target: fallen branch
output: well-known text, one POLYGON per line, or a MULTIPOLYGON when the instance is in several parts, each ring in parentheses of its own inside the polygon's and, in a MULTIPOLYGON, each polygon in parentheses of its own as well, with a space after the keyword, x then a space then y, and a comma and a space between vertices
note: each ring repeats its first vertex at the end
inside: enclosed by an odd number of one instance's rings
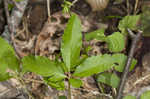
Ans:
POLYGON ((8 28, 6 27, 4 31, 2 35, 4 38, 10 42, 12 42, 10 40, 12 39, 10 39, 12 35, 15 35, 16 31, 16 30, 18 27, 20 23, 24 13, 26 7, 28 3, 28 0, 23 0, 19 2, 13 1, 15 5, 16 6, 18 7, 14 7, 11 12, 11 14, 9 14, 8 5, 9 0, 8 2, 8 0, 4 0, 5 11, 7 19, 8 28), (7 31, 9 30, 9 36, 8 34, 7 36, 8 33, 4 32, 7 31))
POLYGON ((28 0, 23 0, 19 2, 17 2, 14 0, 13 1, 13 2, 15 5, 15 6, 12 10, 10 15, 8 8, 9 0, 4 0, 5 13, 7 18, 7 24, 9 25, 5 26, 5 29, 2 35, 1 36, 5 39, 11 44, 12 44, 15 50, 18 57, 20 57, 17 51, 16 50, 15 44, 13 43, 14 39, 14 35, 16 35, 16 31, 21 21, 27 5, 28 4, 28 0))
POLYGON ((129 69, 131 64, 131 60, 132 61, 136 46, 137 46, 137 42, 139 41, 141 37, 142 31, 138 31, 138 34, 135 35, 135 33, 133 37, 133 32, 129 29, 128 28, 129 35, 132 34, 133 39, 130 51, 128 57, 126 64, 124 69, 123 74, 121 78, 122 78, 119 85, 117 92, 117 95, 115 99, 122 99, 122 94, 124 87, 127 77, 128 73, 129 73, 129 69))

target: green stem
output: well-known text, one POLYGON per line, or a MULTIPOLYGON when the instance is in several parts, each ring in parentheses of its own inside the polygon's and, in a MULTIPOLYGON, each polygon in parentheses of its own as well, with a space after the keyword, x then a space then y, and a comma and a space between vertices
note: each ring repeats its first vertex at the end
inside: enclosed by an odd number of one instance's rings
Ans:
POLYGON ((98 85, 100 89, 101 93, 105 93, 103 86, 101 83, 98 83, 98 85))
POLYGON ((69 72, 68 79, 68 99, 71 99, 71 86, 69 81, 70 77, 70 73, 69 72))
POLYGON ((71 91, 70 82, 68 80, 68 99, 71 99, 71 91))

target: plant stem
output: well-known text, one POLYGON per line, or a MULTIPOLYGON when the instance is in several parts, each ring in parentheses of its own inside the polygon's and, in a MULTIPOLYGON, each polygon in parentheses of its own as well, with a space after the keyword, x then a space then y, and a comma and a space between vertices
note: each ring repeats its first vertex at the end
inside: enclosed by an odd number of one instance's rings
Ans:
POLYGON ((68 99, 71 99, 71 91, 70 82, 68 80, 68 99))
POLYGON ((69 71, 68 78, 68 99, 71 99, 71 86, 69 81, 70 77, 70 73, 69 71))
POLYGON ((105 93, 105 91, 102 84, 100 83, 98 83, 98 85, 100 89, 101 93, 105 93))

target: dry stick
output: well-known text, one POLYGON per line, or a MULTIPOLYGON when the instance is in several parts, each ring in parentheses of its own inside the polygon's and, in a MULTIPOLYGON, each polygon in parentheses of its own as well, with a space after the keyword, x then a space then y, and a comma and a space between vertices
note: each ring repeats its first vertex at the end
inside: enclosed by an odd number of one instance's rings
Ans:
MULTIPOLYGON (((8 10, 8 0, 4 0, 4 8, 5 8, 6 19, 7 18, 8 29, 10 33, 11 36, 14 33, 15 30, 13 24, 12 24, 11 16, 10 17, 9 10, 8 10)), ((6 37, 11 39, 8 39, 8 42, 13 45, 12 43, 14 42, 12 41, 12 36, 8 37, 6 37)), ((16 52, 17 56, 19 57, 19 54, 16 52)), ((13 46, 14 49, 16 48, 13 46)), ((16 51, 16 50, 15 50, 16 51)))
POLYGON ((12 1, 16 4, 14 5, 17 5, 17 9, 16 10, 15 6, 11 12, 11 16, 9 13, 8 6, 8 0, 4 0, 4 6, 5 4, 4 8, 5 6, 5 12, 7 19, 8 28, 6 28, 2 35, 4 38, 8 40, 8 42, 12 44, 15 50, 18 57, 20 57, 18 52, 17 52, 15 44, 13 42, 14 36, 16 32, 16 30, 18 27, 18 26, 20 23, 25 10, 26 6, 28 2, 28 0, 24 0, 19 2, 20 3, 16 3, 16 1, 12 1), (6 31, 9 30, 9 34, 11 35, 7 35, 5 31, 6 31), (19 6, 19 10, 18 8, 19 6))
POLYGON ((49 22, 50 20, 50 16, 51 18, 50 11, 50 0, 47 0, 47 5, 48 17, 49 22))
POLYGON ((137 9, 139 1, 140 0, 136 0, 135 6, 134 9, 134 14, 136 14, 137 9))
POLYGON ((72 7, 77 1, 79 0, 74 0, 72 3, 72 7))
MULTIPOLYGON (((28 94, 29 98, 30 99, 34 99, 34 97, 33 97, 31 92, 28 90, 26 85, 24 81, 20 75, 19 74, 16 78, 20 83, 25 92, 28 94)), ((16 72, 16 74, 17 74, 17 73, 16 72)))
POLYGON ((10 33, 12 29, 10 16, 8 8, 8 0, 4 0, 4 4, 5 12, 7 18, 7 22, 9 30, 10 33))
MULTIPOLYGON (((11 17, 12 24, 14 27, 14 31, 12 32, 16 32, 16 30, 18 27, 20 23, 23 16, 24 12, 29 0, 23 0, 17 3, 14 4, 18 5, 16 6, 20 8, 15 8, 14 6, 14 9, 12 10, 11 17)), ((14 0, 14 2, 15 2, 15 1, 14 0)))
POLYGON ((44 84, 44 82, 42 81, 33 79, 29 79, 23 78, 24 81, 28 81, 36 83, 44 84))
MULTIPOLYGON (((135 36, 132 43, 130 51, 128 57, 126 64, 124 69, 123 74, 121 78, 122 78, 119 85, 117 92, 117 94, 116 99, 122 99, 122 94, 126 80, 128 74, 132 59, 133 59, 134 52, 138 41, 139 41, 142 33, 142 31, 139 31, 137 35, 135 35, 135 36)), ((128 29, 128 32, 130 32, 132 31, 128 29)))
POLYGON ((130 7, 129 0, 126 0, 127 10, 128 16, 130 13, 130 7))
POLYGON ((20 9, 20 8, 16 1, 14 0, 12 0, 12 2, 19 11, 20 9))

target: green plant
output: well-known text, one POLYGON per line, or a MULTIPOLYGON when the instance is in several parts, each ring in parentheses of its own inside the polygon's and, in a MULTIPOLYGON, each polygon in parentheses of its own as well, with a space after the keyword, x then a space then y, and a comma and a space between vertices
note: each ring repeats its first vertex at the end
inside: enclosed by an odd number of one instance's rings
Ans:
MULTIPOLYGON (((103 29, 97 30, 93 32, 88 33, 85 35, 85 39, 88 41, 94 39, 95 39, 102 42, 106 42, 106 43, 108 47, 109 51, 113 53, 112 56, 115 61, 116 61, 117 65, 118 66, 114 66, 114 69, 119 72, 123 72, 124 67, 127 59, 127 56, 121 53, 120 53, 123 49, 124 51, 126 39, 124 38, 126 38, 128 34, 127 29, 136 30, 137 30, 137 25, 139 21, 141 16, 139 15, 129 15, 131 16, 126 16, 119 21, 118 28, 121 31, 119 32, 115 32, 111 35, 107 36, 105 36, 105 30, 103 29)), ((97 76, 97 82, 104 83, 111 86, 111 87, 116 88, 117 88, 119 83, 120 79, 116 74, 110 73, 105 73, 105 72, 98 75, 97 76)), ((130 71, 133 70, 135 65, 136 65, 137 61, 138 60, 133 59, 130 67, 130 71)))
POLYGON ((63 13, 69 13, 70 11, 70 9, 72 5, 72 3, 66 0, 64 0, 64 3, 62 5, 63 9, 63 13))
POLYGON ((150 97, 150 90, 148 91, 146 91, 143 93, 142 94, 140 97, 140 99, 149 99, 150 97))
MULTIPOLYGON (((21 79, 23 74, 27 72, 33 72, 37 74, 42 76, 44 79, 45 84, 50 85, 50 86, 59 90, 63 90, 67 89, 68 91, 68 99, 71 99, 71 86, 78 88, 84 83, 80 80, 81 77, 85 77, 90 76, 94 74, 101 73, 111 69, 114 67, 117 71, 122 71, 122 69, 124 65, 127 58, 125 55, 120 53, 125 47, 125 41, 124 36, 120 32, 116 32, 111 35, 107 36, 105 36, 103 31, 99 32, 95 32, 98 36, 108 44, 108 49, 114 54, 106 54, 94 56, 89 57, 87 56, 80 55, 81 48, 82 46, 82 42, 81 23, 77 15, 73 14, 72 14, 71 18, 70 18, 66 28, 63 35, 61 45, 61 52, 62 60, 58 59, 54 60, 50 60, 46 57, 42 56, 35 56, 31 55, 23 57, 22 59, 18 59, 15 55, 15 53, 13 49, 6 41, 1 38, 0 39, 0 43, 1 47, 0 52, 0 79, 1 81, 6 80, 12 77, 16 77, 15 78, 20 80, 21 79), (65 87, 64 81, 68 82, 68 88, 65 87), (14 73, 7 72, 7 71, 11 69, 14 73), (22 66, 22 68, 18 67, 22 66)), ((106 81, 107 84, 109 84, 114 87, 117 87, 119 80, 115 75, 111 74, 102 74, 104 75, 99 76, 98 81, 105 83, 105 81, 101 79, 101 76, 104 77, 113 77, 113 79, 117 79, 117 82, 111 82, 106 81)), ((132 62, 133 68, 136 63, 136 60, 133 60, 132 62)), ((86 38, 91 38, 87 36, 86 36, 86 38)), ((91 35, 93 34, 88 34, 91 35)))
POLYGON ((123 97, 123 99, 136 99, 136 97, 131 95, 126 95, 128 96, 123 97))
MULTIPOLYGON (((8 10, 10 11, 14 8, 14 4, 10 3, 8 5, 8 10)), ((23 0, 15 0, 15 2, 21 2, 23 0)))
POLYGON ((149 21, 150 23, 150 16, 149 18, 150 14, 150 11, 149 13, 150 8, 148 4, 144 5, 142 7, 142 12, 140 22, 139 28, 143 31, 143 36, 150 36, 150 32, 149 34, 150 28, 149 29, 150 26, 149 21))
POLYGON ((125 16, 119 23, 118 28, 121 32, 122 34, 127 35, 128 34, 127 29, 136 30, 139 28, 137 26, 140 19, 141 15, 127 15, 129 16, 125 16))
MULTIPOLYGON (((139 99, 149 99, 150 97, 150 90, 144 92, 140 95, 141 96, 137 98, 139 99)), ((128 95, 126 96, 124 96, 123 99, 136 99, 136 96, 128 95)))

